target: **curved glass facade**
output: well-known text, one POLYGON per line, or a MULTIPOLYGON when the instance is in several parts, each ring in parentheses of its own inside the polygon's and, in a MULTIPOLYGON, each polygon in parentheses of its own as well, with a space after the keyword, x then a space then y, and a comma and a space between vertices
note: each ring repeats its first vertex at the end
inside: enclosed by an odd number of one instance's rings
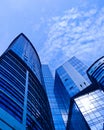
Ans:
POLYGON ((15 58, 11 52, 7 52, 2 58, 1 56, 0 63, 0 96, 1 94, 0 99, 0 107, 7 111, 9 113, 14 117, 20 122, 22 123, 22 119, 24 106, 25 90, 26 74, 26 69, 17 58, 15 58))
POLYGON ((87 71, 87 73, 89 77, 93 84, 96 84, 104 90, 104 56, 102 57, 92 64, 92 65, 87 71))
POLYGON ((26 63, 26 64, 32 71, 36 76, 41 83, 41 74, 42 76, 41 71, 41 63, 38 55, 35 49, 32 44, 27 38, 24 34, 20 34, 20 35, 16 37, 10 45, 8 49, 7 50, 7 51, 11 50, 12 51, 22 59, 22 61, 26 63))
POLYGON ((0 129, 11 130, 11 129, 22 130, 52 130, 54 129, 51 114, 49 105, 46 93, 41 83, 41 64, 38 56, 34 48, 28 39, 23 35, 25 34, 20 34, 11 44, 4 54, 0 57, 0 129))

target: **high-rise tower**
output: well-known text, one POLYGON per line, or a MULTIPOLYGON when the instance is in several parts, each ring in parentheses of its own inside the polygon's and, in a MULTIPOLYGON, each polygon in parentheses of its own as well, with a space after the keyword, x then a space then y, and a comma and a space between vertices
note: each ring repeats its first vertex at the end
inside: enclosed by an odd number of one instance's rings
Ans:
POLYGON ((41 65, 39 57, 35 49, 31 43, 24 34, 21 34, 15 38, 8 48, 0 58, 0 129, 5 130, 10 130, 14 129, 19 130, 31 130, 29 129, 36 130, 53 130, 54 128, 52 119, 49 105, 46 93, 42 84, 42 80, 41 65))
POLYGON ((60 111, 58 107, 58 104, 57 104, 54 92, 54 80, 51 73, 49 68, 48 65, 42 65, 42 70, 43 76, 44 84, 48 98, 50 106, 53 119, 55 130, 65 130, 66 128, 61 115, 60 111))
POLYGON ((60 110, 64 121, 66 126, 67 123, 69 110, 70 102, 71 98, 72 98, 80 92, 87 88, 90 84, 90 82, 88 78, 86 73, 87 67, 86 65, 85 65, 79 60, 75 57, 72 57, 71 59, 66 62, 56 70, 55 81, 55 86, 54 88, 55 94, 59 107, 60 110))

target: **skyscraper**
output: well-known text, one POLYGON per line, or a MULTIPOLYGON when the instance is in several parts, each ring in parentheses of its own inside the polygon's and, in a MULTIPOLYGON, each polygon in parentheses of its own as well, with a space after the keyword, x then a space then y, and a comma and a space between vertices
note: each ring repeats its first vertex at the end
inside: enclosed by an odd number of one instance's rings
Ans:
POLYGON ((65 130, 66 128, 64 123, 59 109, 57 104, 54 92, 54 80, 50 71, 48 65, 42 65, 42 69, 44 84, 45 88, 49 101, 50 106, 53 119, 55 130, 65 130))
POLYGON ((56 98, 58 103, 59 108, 61 112, 63 119, 65 123, 66 126, 68 119, 69 108, 71 99, 72 98, 80 92, 87 88, 90 84, 90 82, 88 78, 86 73, 87 67, 86 65, 85 65, 79 60, 75 57, 72 57, 71 59, 66 62, 56 70, 55 81, 55 85, 54 89, 56 98))
POLYGON ((38 55, 35 49, 31 43, 24 34, 21 34, 15 38, 8 48, 0 58, 0 129, 5 130, 10 130, 14 129, 19 130, 48 130, 53 130, 54 128, 50 110, 48 99, 46 93, 42 84, 42 73, 40 60, 38 55))

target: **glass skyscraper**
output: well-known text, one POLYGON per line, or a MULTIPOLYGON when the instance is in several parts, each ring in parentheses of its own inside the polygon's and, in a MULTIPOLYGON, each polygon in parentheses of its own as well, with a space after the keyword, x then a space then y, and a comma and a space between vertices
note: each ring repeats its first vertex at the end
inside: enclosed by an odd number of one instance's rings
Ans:
POLYGON ((24 34, 21 34, 15 38, 8 48, 0 58, 0 129, 5 130, 14 130, 12 129, 21 130, 53 130, 54 128, 53 122, 52 120, 51 113, 48 100, 46 93, 42 84, 42 74, 41 65, 38 54, 37 53, 35 49, 31 43, 24 34))
POLYGON ((65 128, 66 128, 64 123, 59 109, 57 104, 54 92, 54 80, 51 73, 49 68, 48 65, 42 65, 42 69, 43 75, 44 84, 46 91, 49 101, 50 106, 53 119, 55 130, 65 130, 65 128))
POLYGON ((69 108, 71 99, 72 98, 80 92, 82 91, 90 85, 90 82, 88 78, 86 73, 87 67, 86 65, 85 65, 79 60, 75 57, 72 57, 71 59, 66 62, 56 70, 55 81, 55 86, 54 88, 55 94, 58 104, 60 110, 64 121, 66 126, 68 119, 69 108))

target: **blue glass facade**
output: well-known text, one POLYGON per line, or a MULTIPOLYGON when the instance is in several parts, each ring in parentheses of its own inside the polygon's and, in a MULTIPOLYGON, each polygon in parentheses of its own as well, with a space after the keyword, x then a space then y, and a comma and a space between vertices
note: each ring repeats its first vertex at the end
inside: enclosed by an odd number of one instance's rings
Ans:
POLYGON ((19 36, 15 38, 8 48, 7 51, 11 50, 13 52, 20 57, 25 64, 26 62, 26 64, 32 71, 36 76, 41 83, 41 74, 42 76, 41 71, 41 63, 38 55, 35 49, 29 40, 24 34, 20 34, 19 36))
POLYGON ((65 125, 67 125, 68 118, 68 114, 70 111, 69 106, 70 108, 71 99, 76 95, 85 89, 90 85, 90 81, 89 81, 86 73, 87 67, 79 60, 75 57, 73 57, 68 61, 66 62, 56 70, 55 79, 55 83, 54 90, 58 105, 62 115, 65 125))
POLYGON ((78 72, 90 83, 90 81, 87 75, 86 76, 86 71, 88 68, 88 66, 86 65, 77 58, 75 56, 68 60, 68 61, 73 67, 74 65, 74 67, 77 71, 78 72))
POLYGON ((19 130, 53 130, 53 126, 51 114, 48 99, 45 91, 43 86, 42 85, 42 81, 41 64, 38 56, 34 48, 29 40, 23 35, 25 34, 20 34, 10 45, 8 49, 5 52, 0 58, 0 129, 5 130, 10 130, 14 129, 19 130))
POLYGON ((103 130, 104 128, 104 92, 101 90, 96 90, 92 92, 88 92, 90 93, 84 95, 77 98, 75 98, 75 101, 82 114, 89 126, 91 130, 103 130))
POLYGON ((55 75, 55 80, 54 91, 55 95, 58 105, 60 111, 64 122, 65 123, 65 127, 66 126, 68 118, 68 115, 70 103, 70 97, 68 93, 61 80, 59 77, 59 74, 58 76, 57 71, 55 75))
POLYGON ((68 120, 66 130, 90 130, 90 128, 87 123, 80 110, 74 100, 71 101, 70 111, 68 116, 68 120))
POLYGON ((98 85, 100 88, 104 90, 104 56, 102 57, 92 64, 91 66, 87 71, 87 73, 90 79, 94 85, 98 85))
POLYGON ((50 106, 53 119, 55 130, 65 130, 65 126, 60 112, 57 104, 54 92, 54 80, 50 71, 48 65, 42 65, 42 69, 43 75, 44 84, 48 98, 50 106))
POLYGON ((90 85, 90 82, 87 76, 86 71, 88 67, 85 65, 79 60, 75 57, 73 57, 68 61, 66 62, 56 70, 56 75, 59 75, 59 77, 62 83, 68 92, 70 96, 71 97, 75 96, 78 93, 83 90, 90 85))

